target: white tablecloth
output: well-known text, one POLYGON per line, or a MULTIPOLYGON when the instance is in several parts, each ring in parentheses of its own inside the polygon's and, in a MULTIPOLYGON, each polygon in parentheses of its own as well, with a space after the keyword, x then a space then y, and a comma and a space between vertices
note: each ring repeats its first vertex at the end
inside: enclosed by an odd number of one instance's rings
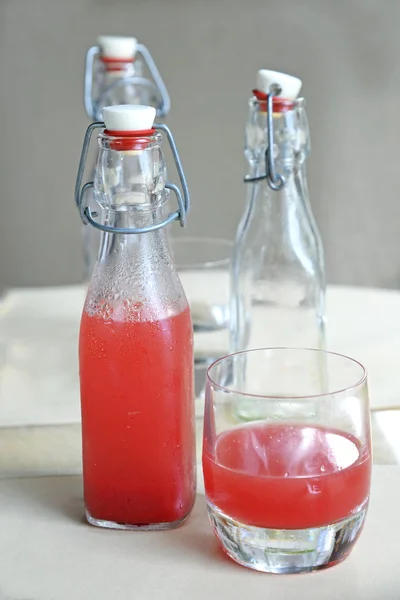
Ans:
POLYGON ((299 576, 267 575, 248 570, 234 564, 219 549, 207 521, 204 496, 199 495, 193 514, 182 528, 168 532, 134 532, 102 530, 85 524, 82 519, 83 507, 80 477, 58 477, 6 480, 0 481, 0 598, 6 600, 111 600, 235 600, 273 598, 285 600, 400 600, 400 572, 398 565, 400 518, 400 467, 374 467, 371 504, 364 530, 352 554, 342 563, 324 571, 299 576))

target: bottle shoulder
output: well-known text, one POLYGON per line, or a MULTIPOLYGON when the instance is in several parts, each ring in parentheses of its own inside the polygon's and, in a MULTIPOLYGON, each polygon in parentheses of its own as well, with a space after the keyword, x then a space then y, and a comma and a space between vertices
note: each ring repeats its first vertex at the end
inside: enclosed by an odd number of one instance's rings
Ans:
POLYGON ((261 219, 253 218, 250 224, 243 219, 239 226, 236 237, 234 254, 236 262, 241 265, 262 265, 269 271, 282 271, 282 269, 289 271, 298 270, 314 275, 316 271, 323 269, 324 261, 323 250, 318 231, 312 227, 312 223, 300 227, 298 223, 287 224, 287 227, 282 227, 277 224, 266 222, 261 219))
POLYGON ((95 267, 89 286, 84 310, 91 314, 105 315, 109 313, 128 320, 139 315, 141 319, 149 320, 169 318, 179 314, 188 308, 188 302, 177 272, 173 264, 164 257, 160 257, 155 261, 138 261, 124 259, 118 260, 113 256, 109 256, 104 260, 98 260, 95 267))

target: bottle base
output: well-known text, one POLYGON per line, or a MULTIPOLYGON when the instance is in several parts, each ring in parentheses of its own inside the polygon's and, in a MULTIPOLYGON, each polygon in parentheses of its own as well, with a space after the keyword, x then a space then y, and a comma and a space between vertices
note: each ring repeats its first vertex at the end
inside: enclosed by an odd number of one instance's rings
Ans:
POLYGON ((98 527, 110 529, 141 531, 159 531, 179 528, 187 519, 190 513, 181 519, 171 522, 150 523, 140 524, 117 522, 94 518, 86 508, 85 513, 86 520, 89 524, 98 527))
POLYGON ((357 513, 339 522, 321 527, 293 530, 274 529, 251 526, 240 522, 225 514, 212 504, 207 501, 209 518, 214 532, 226 554, 232 559, 243 566, 259 571, 274 574, 289 574, 310 572, 330 567, 344 560, 351 551, 361 532, 367 510, 367 502, 362 505, 357 513))

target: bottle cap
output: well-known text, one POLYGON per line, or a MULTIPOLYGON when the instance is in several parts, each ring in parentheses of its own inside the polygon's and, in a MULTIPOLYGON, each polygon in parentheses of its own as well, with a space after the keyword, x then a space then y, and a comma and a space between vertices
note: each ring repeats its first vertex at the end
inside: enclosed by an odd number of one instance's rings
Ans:
POLYGON ((128 132, 149 130, 153 128, 154 121, 156 114, 156 109, 153 107, 141 105, 118 105, 112 106, 104 107, 102 112, 106 129, 110 131, 126 131, 128 132))
POLYGON ((99 36, 98 40, 98 44, 100 47, 102 55, 108 58, 113 58, 117 60, 132 59, 135 57, 138 41, 135 37, 115 36, 99 36))
POLYGON ((291 100, 295 100, 299 93, 303 82, 299 78, 286 74, 270 70, 260 69, 257 74, 257 90, 264 93, 269 94, 271 85, 277 84, 281 89, 280 98, 291 100))

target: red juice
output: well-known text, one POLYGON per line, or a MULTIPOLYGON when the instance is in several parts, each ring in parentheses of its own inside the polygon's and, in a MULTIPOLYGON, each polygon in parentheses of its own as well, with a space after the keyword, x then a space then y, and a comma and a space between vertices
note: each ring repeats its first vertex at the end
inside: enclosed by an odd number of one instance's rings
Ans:
POLYGON ((86 507, 92 518, 130 525, 147 525, 180 521, 188 515, 194 502, 196 481, 195 462, 192 326, 189 309, 163 320, 147 320, 141 316, 124 319, 124 310, 114 310, 112 317, 106 318, 84 312, 81 323, 79 352, 82 418, 84 493, 86 507))
POLYGON ((217 438, 213 455, 207 437, 204 443, 203 466, 206 494, 209 501, 224 513, 243 523, 261 527, 279 529, 302 529, 326 525, 342 520, 358 511, 368 498, 371 472, 371 456, 367 450, 362 450, 357 439, 349 434, 337 430, 314 426, 282 424, 268 424, 259 422, 238 427, 222 433, 217 438))

